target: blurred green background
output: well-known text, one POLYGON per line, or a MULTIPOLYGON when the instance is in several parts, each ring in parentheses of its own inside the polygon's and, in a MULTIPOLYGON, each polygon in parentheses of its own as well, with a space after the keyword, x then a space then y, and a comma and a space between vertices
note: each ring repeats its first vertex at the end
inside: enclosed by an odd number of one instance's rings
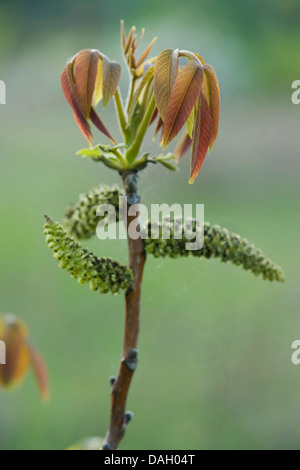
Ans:
MULTIPOLYGON (((272 284, 230 265, 196 259, 170 260, 148 259, 143 290, 139 364, 127 405, 136 415, 120 448, 129 449, 300 449, 300 368, 291 364, 291 343, 300 337, 299 302, 299 134, 300 108, 291 103, 291 83, 299 78, 300 5, 298 0, 205 0, 199 1, 159 0, 147 1, 55 0, 51 2, 0 0, 0 77, 7 85, 7 105, 0 105, 0 225, 1 229, 0 312, 14 312, 29 324, 32 339, 48 363, 53 397, 46 406, 41 403, 32 372, 22 387, 10 392, 0 391, 0 449, 63 449, 84 436, 105 434, 109 417, 109 376, 118 373, 123 325, 123 297, 101 296, 78 284, 57 267, 45 243, 42 230, 44 212, 61 221, 67 203, 77 201, 77 194, 100 184, 118 182, 118 175, 102 166, 75 156, 75 152, 86 144, 75 124, 71 112, 62 95, 59 78, 66 59, 82 48, 98 48, 116 60, 122 61, 119 45, 119 19, 124 18, 126 26, 146 27, 146 41, 158 35, 155 52, 169 47, 195 50, 214 66, 220 81, 222 102, 219 138, 193 186, 188 185, 189 157, 184 158, 177 174, 154 166, 141 176, 141 192, 144 203, 158 202, 205 203, 206 219, 247 237, 285 269, 286 284, 272 284)), ((96 252, 125 261, 127 256, 126 241, 104 243, 94 238, 87 245, 96 252)), ((111 104, 105 121, 114 135, 118 133, 111 104)), ((143 148, 158 151, 150 137, 143 148)), ((127 75, 124 67, 121 88, 125 90, 127 75)))

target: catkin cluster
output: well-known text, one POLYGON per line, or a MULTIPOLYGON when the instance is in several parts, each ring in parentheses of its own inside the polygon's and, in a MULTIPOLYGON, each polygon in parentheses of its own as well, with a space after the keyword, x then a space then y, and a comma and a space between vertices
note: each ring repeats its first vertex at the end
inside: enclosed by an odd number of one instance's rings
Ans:
POLYGON ((65 216, 63 224, 70 235, 78 239, 87 239, 95 235, 97 224, 103 217, 97 216, 97 208, 104 204, 109 204, 115 208, 116 220, 118 222, 120 218, 119 197, 124 195, 123 191, 116 185, 110 187, 102 184, 99 188, 95 188, 91 190, 86 194, 81 194, 78 202, 75 206, 70 206, 65 216))
POLYGON ((204 243, 202 249, 192 250, 186 250, 186 243, 192 242, 188 233, 194 232, 198 223, 194 218, 187 221, 185 227, 180 218, 173 218, 175 220, 165 219, 162 224, 153 224, 149 223, 145 229, 145 248, 146 252, 157 257, 176 257, 192 255, 192 256, 209 258, 214 257, 218 257, 224 262, 228 261, 234 264, 242 267, 246 270, 250 270, 255 275, 262 275, 263 279, 279 281, 284 282, 284 274, 281 268, 265 256, 260 249, 258 249, 246 239, 217 225, 204 224, 204 243), (170 239, 164 239, 163 236, 170 233, 170 239))
POLYGON ((108 258, 99 258, 87 249, 83 248, 72 238, 67 233, 61 225, 50 218, 46 216, 46 221, 44 227, 44 232, 46 237, 46 241, 53 254, 54 258, 59 261, 59 267, 67 270, 72 277, 78 279, 79 284, 84 284, 89 283, 91 289, 103 293, 111 292, 114 294, 118 293, 122 290, 126 290, 131 286, 133 279, 133 274, 130 268, 108 258))

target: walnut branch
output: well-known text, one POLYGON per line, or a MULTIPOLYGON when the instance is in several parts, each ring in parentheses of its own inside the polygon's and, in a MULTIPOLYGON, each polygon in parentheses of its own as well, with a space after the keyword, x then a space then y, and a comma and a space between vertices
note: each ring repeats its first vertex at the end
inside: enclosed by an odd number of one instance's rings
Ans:
MULTIPOLYGON (((110 425, 104 441, 103 449, 116 449, 123 437, 128 423, 132 417, 131 413, 126 413, 126 403, 129 390, 133 375, 137 366, 138 358, 137 344, 140 325, 139 319, 140 313, 140 300, 142 279, 145 261, 145 255, 144 242, 142 238, 132 239, 128 233, 129 262, 134 274, 134 280, 132 286, 127 291, 125 295, 125 326, 122 356, 119 372, 117 378, 112 381, 111 408, 110 425)), ((137 191, 137 174, 132 172, 123 173, 123 180, 125 191, 127 198, 127 231, 130 224, 135 217, 128 214, 129 208, 140 201, 137 191)))

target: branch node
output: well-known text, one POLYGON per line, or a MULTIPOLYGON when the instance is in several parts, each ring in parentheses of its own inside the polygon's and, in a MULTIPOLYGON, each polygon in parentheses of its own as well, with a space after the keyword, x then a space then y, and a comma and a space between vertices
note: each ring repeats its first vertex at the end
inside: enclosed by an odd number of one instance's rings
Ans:
POLYGON ((133 412, 129 411, 128 410, 125 414, 125 423, 128 424, 131 420, 132 422, 132 420, 134 416, 133 412))
POLYGON ((122 173, 122 176, 126 193, 127 201, 130 206, 136 204, 138 204, 140 200, 137 190, 138 177, 138 173, 135 171, 128 171, 122 173))
POLYGON ((109 379, 111 386, 113 386, 116 380, 116 378, 112 376, 109 378, 109 379))
POLYGON ((103 445, 102 450, 112 450, 111 445, 107 442, 106 441, 103 445))
POLYGON ((132 286, 131 286, 126 290, 125 295, 126 297, 129 296, 129 295, 133 290, 132 286))
POLYGON ((130 370, 134 371, 137 367, 138 361, 138 350, 136 349, 132 349, 129 354, 128 357, 123 360, 123 361, 127 366, 130 370))

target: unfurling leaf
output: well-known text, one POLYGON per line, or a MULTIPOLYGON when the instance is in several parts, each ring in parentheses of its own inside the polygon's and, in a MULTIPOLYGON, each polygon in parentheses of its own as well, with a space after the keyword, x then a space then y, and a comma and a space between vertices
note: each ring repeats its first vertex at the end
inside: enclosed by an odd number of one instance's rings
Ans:
POLYGON ((189 135, 190 139, 192 139, 193 133, 194 121, 195 111, 195 110, 194 107, 188 118, 186 122, 188 135, 189 135))
POLYGON ((207 101, 202 92, 197 103, 196 116, 194 125, 193 138, 193 143, 191 159, 191 173, 189 182, 191 185, 194 181, 200 170, 206 155, 209 145, 211 141, 212 131, 212 121, 207 101))
POLYGON ((99 56, 99 52, 94 50, 90 50, 86 49, 79 52, 76 56, 74 62, 74 76, 75 82, 76 92, 81 109, 87 119, 89 117, 90 113, 95 86, 96 79, 98 68, 99 56))
POLYGON ((108 167, 117 170, 121 171, 122 167, 119 160, 115 154, 118 146, 110 147, 112 146, 97 145, 96 147, 87 149, 82 149, 77 152, 76 155, 80 155, 84 158, 89 158, 96 162, 100 162, 104 163, 108 167))
POLYGON ((147 71, 142 79, 140 84, 133 97, 130 106, 128 113, 128 123, 129 125, 132 118, 132 117, 138 101, 143 90, 145 86, 149 83, 150 83, 153 78, 154 74, 154 68, 152 65, 147 71))
POLYGON ((114 94, 116 93, 118 86, 121 74, 121 65, 115 62, 111 62, 106 56, 103 56, 103 80, 102 84, 103 102, 103 107, 107 107, 106 106, 114 94))
POLYGON ((6 347, 6 364, 0 366, 0 385, 4 387, 8 387, 16 384, 22 380, 25 376, 29 367, 30 361, 29 353, 26 342, 28 334, 27 328, 23 322, 17 319, 14 315, 9 314, 4 316, 0 315, 0 338, 4 343, 6 347))
POLYGON ((85 137, 90 144, 93 137, 92 135, 90 126, 81 108, 77 97, 74 79, 73 70, 73 62, 68 62, 66 66, 63 70, 61 76, 61 83, 63 92, 68 102, 73 110, 74 117, 81 131, 85 137))
POLYGON ((212 132, 211 141, 209 147, 209 152, 212 149, 217 137, 218 131, 219 120, 220 104, 220 93, 218 80, 215 72, 212 66, 208 65, 204 65, 204 70, 206 78, 208 101, 209 108, 212 121, 212 132))
POLYGON ((17 385, 24 379, 31 364, 36 375, 39 387, 43 398, 45 399, 49 397, 49 390, 46 366, 37 352, 28 342, 28 331, 26 326, 22 321, 11 314, 0 315, 0 340, 3 341, 6 347, 6 353, 5 364, 0 364, 0 387, 8 388, 17 385))
POLYGON ((134 41, 134 40, 133 36, 136 30, 135 26, 133 26, 130 31, 124 48, 124 53, 127 54, 132 45, 132 44, 134 41))
POLYGON ((93 98, 93 105, 96 106, 101 100, 103 95, 102 94, 103 73, 103 64, 102 60, 99 60, 98 65, 97 75, 96 77, 94 93, 93 98))
POLYGON ((124 27, 124 20, 121 20, 120 24, 121 40, 122 49, 124 50, 126 45, 126 35, 124 27))
MULTIPOLYGON (((97 128, 113 142, 115 142, 92 106, 93 100, 96 104, 101 98, 101 94, 99 88, 102 82, 102 66, 98 66, 103 62, 99 59, 103 56, 99 51, 95 51, 83 50, 76 55, 71 62, 68 62, 61 75, 61 83, 64 94, 68 102, 72 108, 75 120, 84 136, 90 145, 93 138, 90 125, 88 120, 91 120, 97 128)), ((112 83, 117 76, 113 70, 106 78, 111 83, 108 87, 112 92, 112 83), (109 78, 110 76, 115 78, 109 78)), ((107 90, 106 98, 110 95, 107 90)))
POLYGON ((130 74, 136 79, 141 77, 145 72, 145 67, 146 63, 151 65, 155 60, 155 58, 147 59, 147 55, 148 56, 153 45, 156 40, 156 38, 153 39, 148 46, 142 53, 139 59, 136 58, 136 51, 146 30, 142 29, 139 37, 135 34, 136 28, 132 27, 129 33, 127 39, 123 21, 121 21, 121 43, 126 62, 128 66, 130 74), (148 61, 145 63, 146 60, 148 61))
POLYGON ((160 115, 164 121, 165 116, 165 112, 171 95, 172 90, 176 80, 178 72, 179 61, 178 54, 178 50, 166 49, 159 54, 157 58, 155 63, 154 74, 154 92, 156 104, 160 115))
POLYGON ((152 40, 148 46, 141 55, 136 64, 137 69, 145 60, 149 54, 150 51, 153 45, 157 39, 156 37, 152 39, 152 40))
POLYGON ((96 159, 102 155, 102 153, 99 145, 96 146, 92 148, 87 148, 81 149, 75 153, 77 155, 94 159, 96 159))
POLYGON ((145 33, 145 28, 142 28, 141 32, 138 38, 135 42, 135 48, 137 49, 145 33))
POLYGON ((161 164, 166 168, 172 171, 177 171, 178 169, 176 162, 175 155, 171 153, 165 154, 167 155, 162 154, 158 156, 152 158, 153 161, 161 164))
POLYGON ((163 147, 165 148, 179 132, 188 118, 200 94, 202 86, 204 73, 202 65, 194 61, 192 61, 186 64, 177 77, 169 100, 165 114, 163 136, 163 147))

